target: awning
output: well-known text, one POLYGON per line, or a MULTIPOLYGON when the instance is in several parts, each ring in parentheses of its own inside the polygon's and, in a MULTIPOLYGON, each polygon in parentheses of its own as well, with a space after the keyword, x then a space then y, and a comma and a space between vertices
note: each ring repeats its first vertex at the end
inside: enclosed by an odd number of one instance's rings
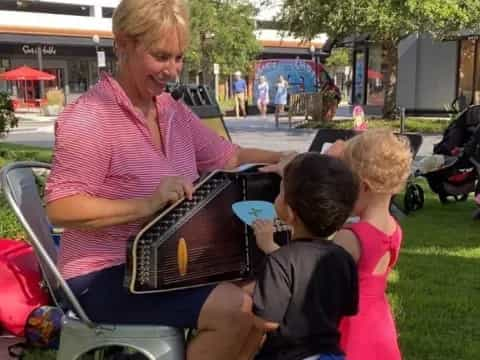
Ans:
POLYGON ((383 74, 374 70, 370 69, 368 69, 368 79, 383 79, 383 74))

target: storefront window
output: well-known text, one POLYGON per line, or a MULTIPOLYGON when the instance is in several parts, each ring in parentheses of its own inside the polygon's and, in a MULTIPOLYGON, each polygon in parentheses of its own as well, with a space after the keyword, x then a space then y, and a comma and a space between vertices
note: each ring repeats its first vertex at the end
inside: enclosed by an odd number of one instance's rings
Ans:
POLYGON ((382 48, 378 46, 369 48, 368 70, 367 77, 367 104, 377 106, 384 106, 384 72, 382 66, 383 61, 382 54, 382 48))
POLYGON ((115 62, 111 59, 107 58, 106 62, 106 66, 99 69, 97 66, 97 61, 93 61, 89 63, 90 69, 90 75, 91 75, 89 87, 90 85, 90 87, 94 85, 98 82, 98 78, 99 74, 105 72, 111 75, 116 75, 114 74, 115 66, 115 62))
MULTIPOLYGON (((10 59, 0 57, 0 73, 11 70, 11 64, 10 59)), ((7 81, 0 80, 0 92, 6 92, 11 93, 12 91, 12 86, 11 82, 7 81)))
POLYGON ((458 76, 458 97, 465 97, 466 104, 471 104, 473 100, 473 96, 475 64, 476 64, 475 58, 476 52, 475 50, 476 46, 476 40, 461 40, 460 57, 458 76))
POLYGON ((85 92, 88 88, 89 71, 89 67, 88 60, 79 60, 75 61, 69 61, 68 64, 69 84, 69 88, 71 93, 80 93, 85 92))

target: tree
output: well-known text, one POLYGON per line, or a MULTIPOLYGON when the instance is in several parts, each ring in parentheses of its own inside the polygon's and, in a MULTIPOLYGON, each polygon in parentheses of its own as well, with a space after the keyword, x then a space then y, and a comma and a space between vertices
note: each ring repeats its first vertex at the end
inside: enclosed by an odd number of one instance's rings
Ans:
POLYGON ((190 0, 191 26, 191 40, 189 49, 186 55, 186 63, 188 70, 201 74, 203 83, 211 85, 213 72, 213 63, 219 63, 221 75, 227 76, 238 70, 245 72, 249 72, 251 64, 261 49, 260 45, 256 39, 254 32, 255 28, 255 9, 248 1, 240 0, 221 1, 217 0, 190 0))
MULTIPOLYGON (((386 71, 385 82, 385 97, 384 116, 388 118, 393 117, 396 103, 396 86, 398 62, 398 43, 407 36, 414 33, 429 33, 438 38, 462 29, 476 27, 480 16, 480 1, 476 0, 284 0, 284 7, 278 20, 294 35, 309 39, 320 33, 327 33, 329 37, 340 40, 352 36, 367 34, 370 40, 379 44, 383 50, 383 65, 386 71)), ((273 0, 264 0, 270 2, 273 0)))
POLYGON ((0 91, 0 138, 5 137, 8 133, 10 129, 18 126, 18 120, 15 115, 14 110, 12 99, 11 99, 9 94, 0 91))
POLYGON ((351 66, 351 55, 347 48, 336 48, 334 49, 333 49, 330 55, 327 59, 326 64, 329 68, 334 69, 341 67, 351 66))

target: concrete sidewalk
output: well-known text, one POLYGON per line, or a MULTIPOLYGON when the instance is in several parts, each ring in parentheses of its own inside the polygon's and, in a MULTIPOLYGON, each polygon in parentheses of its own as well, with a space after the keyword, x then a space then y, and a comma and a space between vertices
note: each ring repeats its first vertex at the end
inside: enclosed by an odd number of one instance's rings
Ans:
MULTIPOLYGON (((245 147, 255 147, 278 151, 293 150, 300 152, 304 152, 308 149, 314 138, 317 130, 313 129, 301 129, 289 128, 287 118, 281 118, 279 128, 275 128, 274 116, 270 114, 267 119, 263 119, 259 116, 249 116, 244 119, 237 120, 233 117, 229 117, 225 118, 226 125, 230 132, 233 142, 245 147)), ((8 137, 3 141, 20 143, 30 145, 49 147, 53 146, 53 135, 55 118, 43 116, 31 113, 19 114, 20 122, 20 127, 12 130, 8 137)), ((425 135, 423 143, 417 156, 425 156, 432 154, 433 144, 441 140, 441 135, 425 135)), ((294 117, 294 125, 303 122, 303 117, 294 117)))
MULTIPOLYGON (((230 132, 233 142, 245 147, 258 147, 270 150, 282 151, 289 150, 294 150, 300 152, 307 151, 317 132, 317 129, 289 129, 287 120, 281 121, 279 129, 275 128, 274 116, 270 115, 265 120, 258 116, 249 116, 244 119, 237 120, 234 118, 226 118, 225 123, 230 132)), ((433 150, 433 145, 441 140, 441 135, 424 135, 422 145, 417 155, 420 157, 431 155, 433 150)))

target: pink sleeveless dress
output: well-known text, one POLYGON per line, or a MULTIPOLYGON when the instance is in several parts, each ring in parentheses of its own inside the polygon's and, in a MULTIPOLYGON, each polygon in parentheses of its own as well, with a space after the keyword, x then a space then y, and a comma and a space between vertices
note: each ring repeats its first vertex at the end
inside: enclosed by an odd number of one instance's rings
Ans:
POLYGON ((361 255, 358 263, 359 279, 359 311, 357 315, 344 318, 340 323, 341 347, 345 351, 347 360, 400 360, 401 356, 397 340, 397 334, 394 321, 385 291, 387 283, 387 276, 397 261, 402 239, 402 232, 399 224, 393 235, 387 235, 366 221, 347 226, 358 238, 361 248, 361 255), (391 255, 389 267, 385 275, 373 275, 374 270, 381 259, 388 251, 391 255))

